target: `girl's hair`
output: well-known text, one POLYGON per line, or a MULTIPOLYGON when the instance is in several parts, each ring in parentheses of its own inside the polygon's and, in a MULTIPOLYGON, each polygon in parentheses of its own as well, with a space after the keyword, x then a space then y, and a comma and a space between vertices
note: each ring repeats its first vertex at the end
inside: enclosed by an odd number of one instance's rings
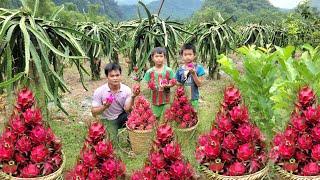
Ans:
POLYGON ((152 58, 155 54, 162 54, 166 57, 167 56, 167 52, 165 48, 161 47, 156 47, 152 50, 151 55, 152 58))

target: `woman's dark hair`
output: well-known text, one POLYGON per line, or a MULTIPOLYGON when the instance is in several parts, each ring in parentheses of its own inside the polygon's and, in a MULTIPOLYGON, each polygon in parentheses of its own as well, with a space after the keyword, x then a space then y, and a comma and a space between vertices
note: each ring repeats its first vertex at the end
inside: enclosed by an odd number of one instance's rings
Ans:
POLYGON ((193 44, 189 43, 185 43, 187 44, 183 44, 183 46, 182 46, 180 51, 180 55, 182 55, 184 50, 192 50, 195 55, 196 53, 196 48, 193 44))
POLYGON ((121 66, 119 64, 115 63, 109 63, 105 66, 104 71, 106 76, 108 76, 109 72, 110 72, 114 70, 119 70, 119 71, 121 75, 121 66))

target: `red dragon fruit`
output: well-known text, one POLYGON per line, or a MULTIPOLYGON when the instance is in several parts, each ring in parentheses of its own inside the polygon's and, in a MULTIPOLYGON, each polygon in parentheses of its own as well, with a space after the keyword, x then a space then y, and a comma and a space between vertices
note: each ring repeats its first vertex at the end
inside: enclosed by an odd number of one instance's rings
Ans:
POLYGON ((95 122, 90 126, 89 130, 88 139, 90 141, 96 142, 102 139, 105 135, 105 128, 102 123, 96 122, 95 122))
POLYGON ((304 86, 306 87, 301 88, 298 94, 298 103, 299 107, 303 109, 311 105, 315 102, 316 96, 315 98, 315 94, 312 89, 307 86, 304 86))
POLYGON ((163 124, 158 127, 157 132, 157 136, 153 147, 149 155, 149 157, 143 169, 139 171, 134 172, 133 177, 132 175, 131 180, 142 179, 157 179, 161 180, 166 179, 193 179, 194 173, 193 169, 192 169, 190 164, 183 161, 183 157, 181 153, 181 149, 179 145, 174 141, 173 137, 173 130, 169 125, 163 124))
POLYGON ((30 139, 26 136, 22 136, 21 138, 17 140, 16 145, 16 149, 21 152, 27 152, 31 151, 32 146, 31 143, 30 139))
POLYGON ((18 94, 17 102, 16 107, 19 110, 24 111, 24 110, 29 108, 33 105, 35 100, 34 101, 34 96, 32 92, 27 88, 25 88, 21 90, 18 94))
POLYGON ((49 150, 44 146, 46 145, 41 144, 41 145, 34 147, 31 152, 30 158, 33 162, 38 163, 43 162, 47 156, 49 152, 49 150))
POLYGON ((231 164, 228 169, 228 175, 231 176, 239 176, 244 175, 246 171, 246 167, 243 163, 239 162, 234 162, 236 163, 231 164))
POLYGON ((254 154, 255 149, 254 148, 252 145, 253 144, 247 143, 245 144, 243 144, 238 147, 237 156, 237 158, 243 161, 245 161, 251 159, 251 158, 254 154))
POLYGON ((194 64, 193 63, 189 63, 188 62, 187 67, 193 69, 194 68, 194 64))
POLYGON ((318 175, 320 170, 319 167, 318 163, 314 162, 311 162, 307 164, 302 168, 302 175, 307 176, 313 176, 318 175))
POLYGON ((318 165, 316 162, 320 160, 320 121, 319 123, 320 114, 318 111, 319 107, 315 109, 316 105, 316 96, 312 89, 306 86, 299 91, 298 95, 298 99, 296 103, 297 108, 294 109, 292 113, 291 120, 288 125, 284 133, 278 133, 275 137, 273 141, 273 146, 271 149, 272 154, 270 156, 278 166, 291 173, 303 176, 312 176, 320 174, 320 170, 318 165))
POLYGON ((35 178, 50 174, 60 168, 62 160, 61 144, 50 128, 45 127, 45 125, 42 120, 41 110, 35 107, 34 101, 34 97, 31 91, 25 88, 19 92, 16 104, 16 108, 13 112, 11 117, 3 133, 0 138, 0 171, 4 171, 6 173, 11 173, 13 177, 35 178), (56 157, 60 157, 60 162, 55 162, 51 160, 56 157))
POLYGON ((21 176, 24 178, 31 178, 36 177, 40 174, 40 170, 38 166, 36 165, 38 164, 29 164, 21 170, 21 176))
POLYGON ((154 81, 149 81, 148 84, 148 88, 152 90, 156 90, 156 85, 154 81))
POLYGON ((88 176, 88 180, 103 180, 103 176, 101 172, 97 169, 94 169, 94 170, 90 172, 88 176))
POLYGON ((45 128, 41 125, 36 126, 33 130, 32 128, 32 131, 30 133, 30 137, 33 142, 37 143, 41 143, 45 142, 45 141, 47 138, 47 132, 45 128))
POLYGON ((115 96, 113 94, 109 94, 109 97, 108 95, 104 102, 107 104, 113 104, 111 103, 115 100, 115 96))
POLYGON ((14 161, 10 161, 8 164, 4 164, 2 168, 2 171, 7 174, 11 174, 11 175, 16 173, 17 171, 17 166, 18 165, 14 164, 14 161))
POLYGON ((80 158, 77 163, 75 167, 66 174, 65 178, 68 180, 76 180, 80 179, 87 180, 113 179, 115 180, 119 178, 124 176, 126 168, 122 161, 117 159, 113 150, 113 148, 110 140, 105 139, 106 133, 104 125, 100 123, 96 122, 91 124, 89 128, 87 137, 82 149, 80 158))
POLYGON ((224 100, 225 106, 231 106, 229 107, 235 106, 239 104, 241 100, 241 95, 240 91, 233 86, 229 86, 231 87, 227 87, 224 92, 224 100))
POLYGON ((168 121, 176 122, 176 123, 179 127, 180 128, 188 128, 192 127, 197 124, 198 120, 198 117, 196 112, 193 108, 185 95, 183 86, 181 86, 177 88, 175 95, 175 99, 170 108, 168 108, 165 112, 165 119, 168 121))
POLYGON ((150 105, 150 104, 146 99, 146 98, 142 96, 138 96, 135 101, 135 103, 132 111, 128 118, 127 125, 128 128, 132 130, 149 130, 153 128, 156 123, 156 118, 152 112, 150 105))
POLYGON ((94 145, 94 148, 96 152, 97 156, 102 157, 112 157, 113 153, 113 148, 111 142, 106 142, 100 141, 100 143, 99 141, 95 147, 94 145))
MULTIPOLYGON (((241 104, 241 92, 233 86, 230 86, 225 89, 223 102, 221 104, 221 108, 217 114, 215 123, 212 126, 211 132, 205 135, 200 136, 198 142, 196 149, 196 159, 201 165, 214 172, 222 175, 231 176, 239 176, 247 174, 251 174, 259 171, 267 165, 268 158, 266 151, 265 139, 259 128, 249 121, 249 115, 247 107, 243 104, 241 104)), ((284 136, 278 137, 277 143, 282 144, 284 136)), ((279 151, 274 151, 277 160, 279 156, 279 151)))

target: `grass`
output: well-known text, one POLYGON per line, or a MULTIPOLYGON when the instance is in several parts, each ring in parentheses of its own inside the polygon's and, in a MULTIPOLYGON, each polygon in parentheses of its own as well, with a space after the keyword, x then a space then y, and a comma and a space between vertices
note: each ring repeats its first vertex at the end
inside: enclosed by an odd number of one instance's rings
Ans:
MULTIPOLYGON (((199 122, 196 133, 194 138, 190 140, 188 144, 182 145, 182 149, 186 160, 187 160, 196 168, 198 167, 194 155, 197 137, 201 134, 205 133, 209 131, 214 120, 215 115, 218 110, 220 102, 222 98, 222 94, 224 87, 230 83, 230 81, 222 80, 216 81, 207 81, 201 89, 201 100, 199 108, 199 122)), ((87 131, 87 127, 84 123, 80 123, 76 121, 71 122, 59 121, 50 121, 50 124, 55 133, 62 139, 63 145, 63 149, 67 157, 66 170, 71 169, 74 165, 78 157, 86 135, 87 131)), ((116 151, 120 158, 125 162, 127 169, 127 173, 131 174, 135 170, 142 168, 147 157, 147 154, 134 156, 135 157, 130 156, 119 148, 117 148, 116 151)), ((127 144, 122 143, 125 149, 127 144)))

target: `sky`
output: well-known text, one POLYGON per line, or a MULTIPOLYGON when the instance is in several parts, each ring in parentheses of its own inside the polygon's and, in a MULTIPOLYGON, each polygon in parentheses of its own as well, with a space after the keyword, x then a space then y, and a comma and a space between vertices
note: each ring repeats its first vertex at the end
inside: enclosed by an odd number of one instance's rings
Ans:
MULTIPOLYGON (((291 9, 296 7, 302 0, 269 0, 274 6, 287 9, 291 9)), ((122 5, 123 4, 135 4, 139 1, 137 0, 116 0, 118 3, 122 5)), ((152 1, 155 1, 153 0, 143 0, 143 2, 148 3, 152 1)))
POLYGON ((292 9, 296 7, 299 3, 300 2, 304 0, 269 0, 271 4, 272 4, 277 7, 289 9, 292 9))

